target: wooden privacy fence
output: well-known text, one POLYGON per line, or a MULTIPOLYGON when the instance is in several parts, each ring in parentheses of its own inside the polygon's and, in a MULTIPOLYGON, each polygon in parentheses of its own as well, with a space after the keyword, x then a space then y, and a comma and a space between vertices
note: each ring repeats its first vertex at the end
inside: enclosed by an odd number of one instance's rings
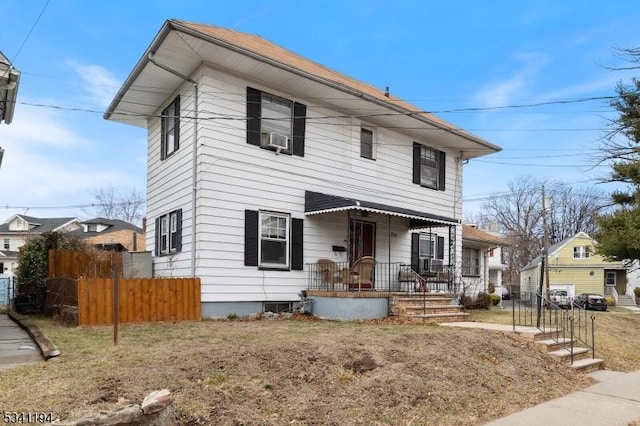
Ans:
MULTIPOLYGON (((199 278, 145 278, 141 279, 119 279, 119 321, 123 323, 165 321, 176 321, 197 320, 201 319, 201 290, 199 278)), ((109 278, 80 278, 78 282, 78 325, 103 325, 113 323, 113 280, 109 278)))
POLYGON ((122 272, 122 255, 118 252, 112 252, 94 249, 81 251, 77 250, 50 249, 48 253, 48 278, 61 277, 71 277, 75 278, 80 276, 89 277, 112 277, 114 268, 122 272))

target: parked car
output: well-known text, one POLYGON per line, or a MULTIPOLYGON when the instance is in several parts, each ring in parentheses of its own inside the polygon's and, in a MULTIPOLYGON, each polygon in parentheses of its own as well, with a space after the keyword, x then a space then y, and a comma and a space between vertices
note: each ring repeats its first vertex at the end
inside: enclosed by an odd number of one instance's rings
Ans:
POLYGON ((508 288, 504 287, 502 287, 502 294, 501 296, 503 300, 509 300, 511 299, 511 295, 508 288))
POLYGON ((574 303, 578 306, 588 310, 588 309, 607 311, 607 303, 605 299, 602 295, 596 294, 583 293, 576 297, 574 303))
POLYGON ((545 302, 545 307, 551 308, 558 307, 562 309, 569 309, 570 305, 569 298, 566 290, 561 290, 551 289, 549 291, 547 300, 545 302))

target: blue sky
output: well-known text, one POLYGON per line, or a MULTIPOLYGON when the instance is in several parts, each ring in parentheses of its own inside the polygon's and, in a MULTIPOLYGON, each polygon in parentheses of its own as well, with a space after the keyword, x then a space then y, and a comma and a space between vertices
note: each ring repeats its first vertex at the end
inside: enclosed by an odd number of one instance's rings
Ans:
POLYGON ((605 167, 591 168, 607 118, 616 117, 607 101, 599 98, 613 95, 617 80, 628 81, 633 73, 606 69, 625 64, 615 56, 614 48, 637 47, 640 7, 636 1, 405 1, 368 0, 334 1, 172 1, 0 0, 0 49, 22 74, 13 124, 0 124, 0 144, 6 151, 0 171, 0 220, 19 212, 35 216, 92 216, 89 205, 94 202, 93 189, 111 186, 125 193, 135 188, 144 194, 146 171, 146 130, 105 121, 101 114, 166 19, 175 18, 220 26, 256 34, 317 62, 382 89, 389 85, 391 92, 503 148, 501 153, 468 162, 464 170, 465 218, 477 212, 483 197, 504 191, 510 180, 529 175, 560 180, 576 186, 590 186, 609 170, 605 167))

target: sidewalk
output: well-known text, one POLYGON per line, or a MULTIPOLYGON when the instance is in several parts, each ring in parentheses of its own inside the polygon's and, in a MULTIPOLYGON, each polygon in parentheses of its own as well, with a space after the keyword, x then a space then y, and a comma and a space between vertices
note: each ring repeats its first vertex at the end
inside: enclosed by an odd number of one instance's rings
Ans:
POLYGON ((589 374, 601 382, 587 388, 510 415, 486 424, 492 426, 535 426, 543 424, 561 424, 565 426, 598 426, 602 425, 613 426, 626 426, 634 420, 640 420, 640 371, 629 373, 622 373, 604 370, 600 370, 589 374))
MULTIPOLYGON (((587 388, 504 417, 485 424, 489 426, 531 426, 561 424, 565 426, 626 426, 634 420, 640 420, 640 370, 629 373, 623 373, 606 370, 601 370, 588 374, 600 382, 587 388)), ((514 332, 512 325, 508 325, 473 322, 440 323, 443 326, 486 329, 507 332, 514 332)), ((534 327, 516 326, 515 332, 528 333, 539 331, 534 327)))
POLYGON ((22 364, 29 363, 39 362, 43 360, 39 347, 32 339, 29 334, 5 314, 0 314, 0 371, 2 371, 22 364))

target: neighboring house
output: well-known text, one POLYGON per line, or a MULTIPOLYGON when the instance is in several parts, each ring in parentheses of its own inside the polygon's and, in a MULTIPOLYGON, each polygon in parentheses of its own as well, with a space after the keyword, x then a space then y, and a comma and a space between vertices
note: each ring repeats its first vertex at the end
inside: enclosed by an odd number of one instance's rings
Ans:
POLYGON ((84 239, 98 248, 121 251, 145 251, 144 231, 140 228, 123 221, 100 218, 82 221, 74 217, 50 218, 41 218, 15 214, 0 225, 0 267, 2 271, 1 276, 14 276, 18 261, 19 250, 25 243, 29 239, 47 232, 57 232, 64 233, 84 239))
POLYGON ((13 276, 14 272, 17 267, 18 251, 28 239, 46 232, 69 232, 79 228, 80 224, 79 219, 71 217, 53 218, 40 218, 17 214, 15 214, 0 225, 0 264, 3 276, 13 276))
POLYGON ((148 129, 147 214, 147 248, 152 249, 155 276, 200 276, 203 317, 214 317, 291 308, 311 281, 311 272, 321 259, 350 266, 363 257, 374 256, 378 265, 404 262, 415 268, 460 268, 462 166, 467 160, 499 151, 498 147, 366 83, 362 83, 291 52, 260 37, 222 28, 168 19, 148 47, 105 113, 105 118, 148 129))
MULTIPOLYGON (((548 255, 549 279, 548 288, 545 283, 544 292, 548 289, 559 289, 566 290, 570 299, 582 293, 613 294, 627 294, 627 285, 626 268, 622 262, 609 262, 595 252, 594 248, 597 243, 584 232, 580 232, 575 235, 549 247, 548 255)), ((532 294, 539 288, 540 278, 542 271, 542 256, 538 256, 521 271, 521 292, 532 294)))
POLYGON ((489 288, 489 284, 492 283, 495 289, 495 294, 501 294, 502 282, 502 274, 506 267, 502 259, 502 247, 509 245, 507 240, 494 233, 478 229, 476 225, 470 224, 462 224, 462 276, 466 295, 476 296, 478 292, 487 292, 489 288))
MULTIPOLYGON (((10 124, 12 121, 15 109, 16 102, 20 77, 20 72, 14 68, 9 59, 0 52, 0 123, 10 124)), ((0 163, 1 161, 1 153, 0 155, 0 163)))
POLYGON ((143 229, 124 221, 116 219, 96 218, 80 222, 81 228, 71 232, 70 235, 79 237, 100 249, 116 251, 125 251, 134 252, 145 251, 145 238, 143 229))

